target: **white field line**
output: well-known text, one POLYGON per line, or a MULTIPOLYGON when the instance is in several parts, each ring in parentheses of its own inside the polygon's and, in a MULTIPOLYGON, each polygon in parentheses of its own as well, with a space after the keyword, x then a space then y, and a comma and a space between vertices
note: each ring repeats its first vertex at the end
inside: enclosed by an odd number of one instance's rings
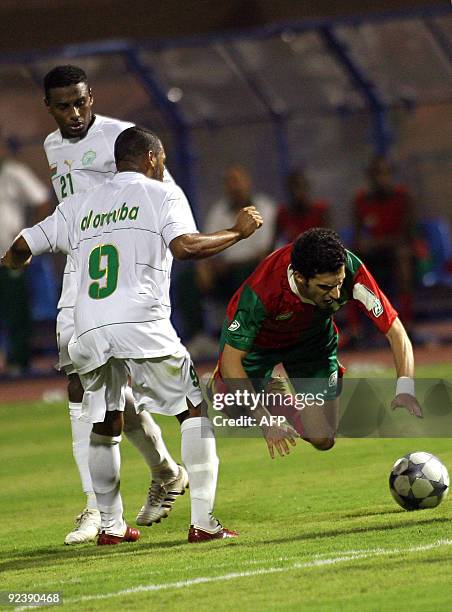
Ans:
MULTIPOLYGON (((202 576, 190 579, 166 583, 142 585, 109 593, 83 596, 64 600, 62 601, 69 604, 100 600, 146 592, 152 592, 173 589, 180 589, 202 584, 226 581, 243 578, 279 573, 284 573, 296 570, 322 567, 341 563, 382 556, 418 553, 452 545, 452 540, 446 539, 440 539, 433 543, 405 548, 386 549, 378 548, 360 551, 345 551, 337 556, 322 559, 318 558, 304 562, 298 562, 288 566, 280 567, 266 567, 260 569, 229 573, 216 576, 202 576)), ((37 606, 23 606, 13 609, 17 612, 35 607, 37 606)))

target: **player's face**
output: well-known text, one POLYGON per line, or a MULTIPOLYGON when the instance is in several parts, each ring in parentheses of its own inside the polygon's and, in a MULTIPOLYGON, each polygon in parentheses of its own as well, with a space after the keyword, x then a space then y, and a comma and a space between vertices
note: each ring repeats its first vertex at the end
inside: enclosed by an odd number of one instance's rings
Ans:
POLYGON ((49 91, 49 98, 45 100, 49 112, 54 118, 64 138, 81 138, 85 136, 87 132, 93 117, 92 104, 93 106, 93 99, 91 91, 86 83, 80 83, 70 86, 54 88, 49 91))
POLYGON ((163 149, 158 153, 156 154, 152 152, 149 152, 149 165, 145 173, 148 177, 159 181, 163 181, 163 177, 164 173, 166 157, 164 150, 163 149))
POLYGON ((315 303, 320 309, 332 312, 336 311, 339 305, 338 302, 345 277, 345 267, 341 266, 338 271, 330 273, 330 272, 318 274, 314 277, 307 280, 296 271, 295 278, 300 294, 304 297, 315 303))
POLYGON ((156 159, 156 174, 155 178, 160 181, 163 181, 163 177, 164 173, 166 159, 165 152, 162 150, 157 154, 156 159))

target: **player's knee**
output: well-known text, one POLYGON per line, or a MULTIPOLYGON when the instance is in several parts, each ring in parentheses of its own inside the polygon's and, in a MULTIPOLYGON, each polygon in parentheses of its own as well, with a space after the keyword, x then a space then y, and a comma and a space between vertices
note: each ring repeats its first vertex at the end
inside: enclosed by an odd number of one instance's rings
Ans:
POLYGON ((100 423, 94 423, 93 425, 92 432, 100 436, 113 437, 118 437, 121 435, 123 428, 123 419, 122 412, 118 411, 108 411, 105 417, 104 422, 100 423))
POLYGON ((195 406, 187 397, 186 404, 187 402, 188 412, 188 416, 191 417, 198 417, 207 416, 208 412, 207 405, 205 401, 204 400, 199 404, 195 406))
POLYGON ((176 417, 178 420, 180 425, 190 417, 190 414, 188 410, 186 410, 176 415, 176 417))
POLYGON ((93 430, 90 435, 90 442, 95 446, 112 446, 118 444, 121 440, 121 436, 111 436, 104 434, 99 434, 95 432, 93 426, 93 430))
POLYGON ((68 397, 70 402, 78 403, 82 402, 83 398, 84 390, 81 382, 79 376, 75 374, 68 375, 68 383, 67 387, 68 397))
POLYGON ((335 443, 335 439, 333 438, 321 438, 317 439, 310 439, 309 442, 318 450, 325 451, 329 450, 333 447, 335 443))

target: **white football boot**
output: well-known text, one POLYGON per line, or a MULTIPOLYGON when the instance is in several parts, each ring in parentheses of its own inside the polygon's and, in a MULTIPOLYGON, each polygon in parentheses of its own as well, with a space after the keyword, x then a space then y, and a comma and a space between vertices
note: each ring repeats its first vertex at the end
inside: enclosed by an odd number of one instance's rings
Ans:
POLYGON ((76 517, 75 522, 75 529, 66 536, 64 543, 67 545, 72 545, 81 544, 95 540, 100 531, 101 525, 101 518, 99 510, 86 508, 83 512, 76 517))
POLYGON ((160 482, 153 480, 149 489, 148 496, 145 504, 139 512, 136 519, 136 523, 141 526, 150 526, 154 523, 159 523, 161 519, 166 518, 172 509, 177 497, 184 494, 185 490, 188 486, 188 476, 184 467, 179 466, 179 474, 174 480, 166 482, 160 482))

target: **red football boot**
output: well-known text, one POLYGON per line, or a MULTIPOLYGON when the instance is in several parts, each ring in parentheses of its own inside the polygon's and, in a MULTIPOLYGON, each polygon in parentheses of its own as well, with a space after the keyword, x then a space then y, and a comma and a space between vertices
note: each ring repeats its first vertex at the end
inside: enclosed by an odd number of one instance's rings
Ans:
POLYGON ((134 542, 140 539, 141 535, 140 531, 138 529, 131 527, 127 525, 127 527, 124 536, 118 536, 107 533, 103 531, 98 535, 97 545, 112 545, 119 544, 125 542, 134 542))
POLYGON ((212 533, 191 525, 189 529, 188 536, 188 543, 197 543, 219 539, 232 538, 238 537, 239 534, 236 532, 223 527, 219 531, 212 533))

